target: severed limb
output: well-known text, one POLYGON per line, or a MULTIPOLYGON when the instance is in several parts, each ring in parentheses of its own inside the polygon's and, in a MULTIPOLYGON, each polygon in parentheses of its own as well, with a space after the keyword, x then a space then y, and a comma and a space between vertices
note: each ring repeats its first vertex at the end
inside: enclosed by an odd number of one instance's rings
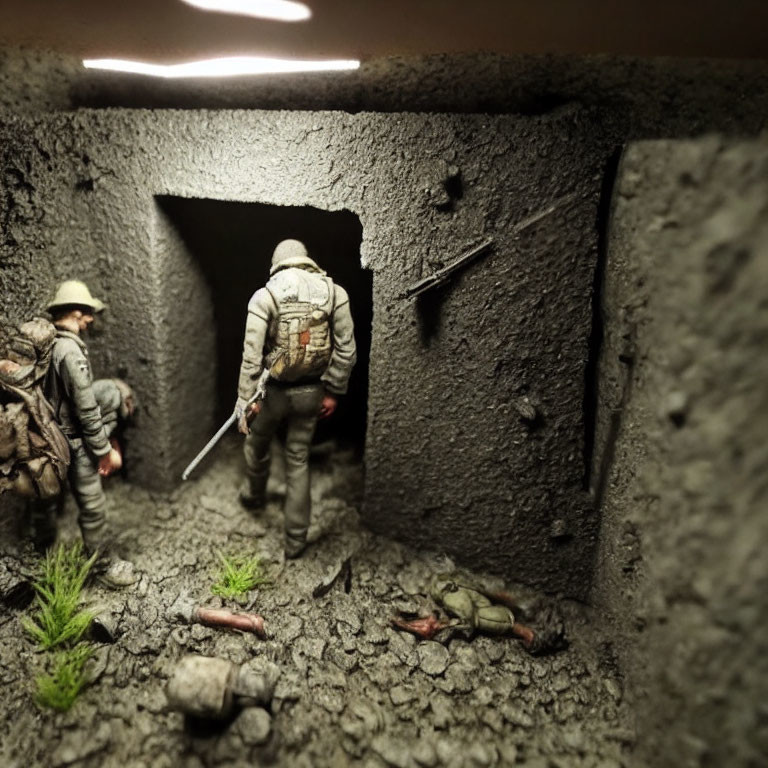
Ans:
POLYGON ((411 619, 407 619, 399 617, 392 617, 391 622, 394 627, 408 632, 422 639, 431 640, 438 632, 449 627, 455 626, 457 622, 454 620, 444 620, 439 618, 435 612, 425 617, 411 619))
POLYGON ((192 620, 211 627, 231 628, 246 632, 252 632, 262 639, 266 638, 264 627, 264 619, 259 615, 234 613, 226 610, 198 607, 193 611, 192 620))
POLYGON ((250 613, 236 613, 223 609, 216 609, 197 606, 188 598, 184 597, 179 599, 172 609, 176 617, 188 623, 199 623, 211 627, 235 629, 245 632, 250 632, 262 639, 266 639, 263 616, 250 613))

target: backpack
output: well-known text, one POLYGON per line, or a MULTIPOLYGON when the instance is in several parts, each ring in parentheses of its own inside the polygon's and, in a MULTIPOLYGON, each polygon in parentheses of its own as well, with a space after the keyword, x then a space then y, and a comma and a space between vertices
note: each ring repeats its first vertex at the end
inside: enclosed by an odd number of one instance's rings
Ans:
POLYGON ((277 307, 276 315, 271 320, 268 332, 268 359, 274 361, 271 366, 271 377, 279 381, 291 382, 320 377, 326 370, 331 360, 332 344, 330 317, 333 312, 335 300, 335 291, 333 281, 325 275, 298 268, 288 268, 278 271, 269 281, 266 287, 277 307))
POLYGON ((58 496, 63 488, 70 460, 69 445, 53 416, 53 410, 43 394, 42 387, 49 366, 56 333, 54 325, 41 318, 36 318, 20 326, 18 335, 11 339, 4 359, 0 359, 0 495, 9 490, 23 496, 47 499, 58 496))

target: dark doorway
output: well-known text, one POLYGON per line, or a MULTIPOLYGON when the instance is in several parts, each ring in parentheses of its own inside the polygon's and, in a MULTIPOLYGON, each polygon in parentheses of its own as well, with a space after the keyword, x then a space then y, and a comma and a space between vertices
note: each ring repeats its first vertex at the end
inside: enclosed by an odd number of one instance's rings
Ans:
POLYGON ((273 249, 282 239, 295 238, 304 242, 312 258, 348 291, 354 319, 358 358, 350 383, 348 395, 341 400, 337 412, 329 422, 320 422, 315 440, 320 443, 332 436, 345 443, 353 445, 360 456, 364 448, 367 415, 368 371, 372 316, 372 274, 360 266, 361 223, 350 211, 331 212, 309 207, 292 207, 226 201, 160 196, 157 201, 161 211, 176 232, 204 278, 209 290, 215 326, 216 359, 211 361, 210 371, 216 376, 216 402, 213 409, 217 424, 223 422, 231 413, 235 402, 248 302, 252 294, 267 282, 273 249))

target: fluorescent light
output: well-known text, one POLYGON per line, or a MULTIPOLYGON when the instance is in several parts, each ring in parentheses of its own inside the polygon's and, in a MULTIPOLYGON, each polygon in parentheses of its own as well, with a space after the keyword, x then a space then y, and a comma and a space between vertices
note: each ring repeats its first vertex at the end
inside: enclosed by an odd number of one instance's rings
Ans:
POLYGON ((249 16, 282 21, 301 21, 309 19, 312 11, 302 3, 289 0, 182 0, 182 2, 203 10, 249 16))
POLYGON ((306 60, 278 59, 259 57, 228 57, 169 65, 152 64, 136 61, 113 59, 92 59, 83 61, 85 68, 124 72, 166 78, 222 77, 278 73, 296 73, 301 72, 351 70, 359 68, 360 64, 359 60, 306 60))

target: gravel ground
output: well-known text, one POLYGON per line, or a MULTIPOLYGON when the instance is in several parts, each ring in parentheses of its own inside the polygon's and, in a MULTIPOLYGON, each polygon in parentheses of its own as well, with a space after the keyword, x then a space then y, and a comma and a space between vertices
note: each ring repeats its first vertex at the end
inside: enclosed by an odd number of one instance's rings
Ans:
MULTIPOLYGON (((530 657, 515 640, 483 637, 425 642, 391 628, 388 620, 399 611, 425 611, 434 607, 424 592, 432 574, 453 568, 448 560, 377 537, 358 525, 357 507, 361 497, 362 471, 350 452, 321 457, 313 467, 313 519, 308 550, 300 560, 284 562, 282 555, 281 466, 276 457, 267 509, 255 516, 238 505, 237 487, 242 469, 236 437, 219 448, 217 458, 198 478, 169 495, 152 494, 118 479, 108 481, 113 526, 142 577, 134 586, 117 592, 90 584, 87 599, 105 607, 115 629, 112 642, 99 642, 91 671, 95 680, 66 715, 37 709, 33 680, 43 661, 20 627, 26 575, 36 559, 19 534, 22 520, 10 510, 0 522, 0 647, 2 651, 0 721, 2 766, 118 766, 122 768, 272 765, 397 767, 522 765, 531 768, 617 768, 626 765, 634 739, 631 716, 608 644, 601 642, 585 606, 561 601, 570 643, 568 649, 543 658, 530 657), (239 663, 258 657, 275 662, 282 671, 270 709, 247 708, 228 723, 208 727, 168 710, 164 688, 176 662, 185 652, 216 656, 239 663), (268 564, 273 583, 252 592, 243 605, 265 616, 268 639, 181 623, 173 608, 187 596, 207 605, 222 606, 210 593, 218 552, 258 552, 268 564), (317 586, 329 583, 349 557, 352 577, 337 579, 324 597, 312 597, 317 586)), ((78 535, 71 503, 60 525, 63 540, 78 535)), ((534 596, 522 590, 524 602, 534 596)))

